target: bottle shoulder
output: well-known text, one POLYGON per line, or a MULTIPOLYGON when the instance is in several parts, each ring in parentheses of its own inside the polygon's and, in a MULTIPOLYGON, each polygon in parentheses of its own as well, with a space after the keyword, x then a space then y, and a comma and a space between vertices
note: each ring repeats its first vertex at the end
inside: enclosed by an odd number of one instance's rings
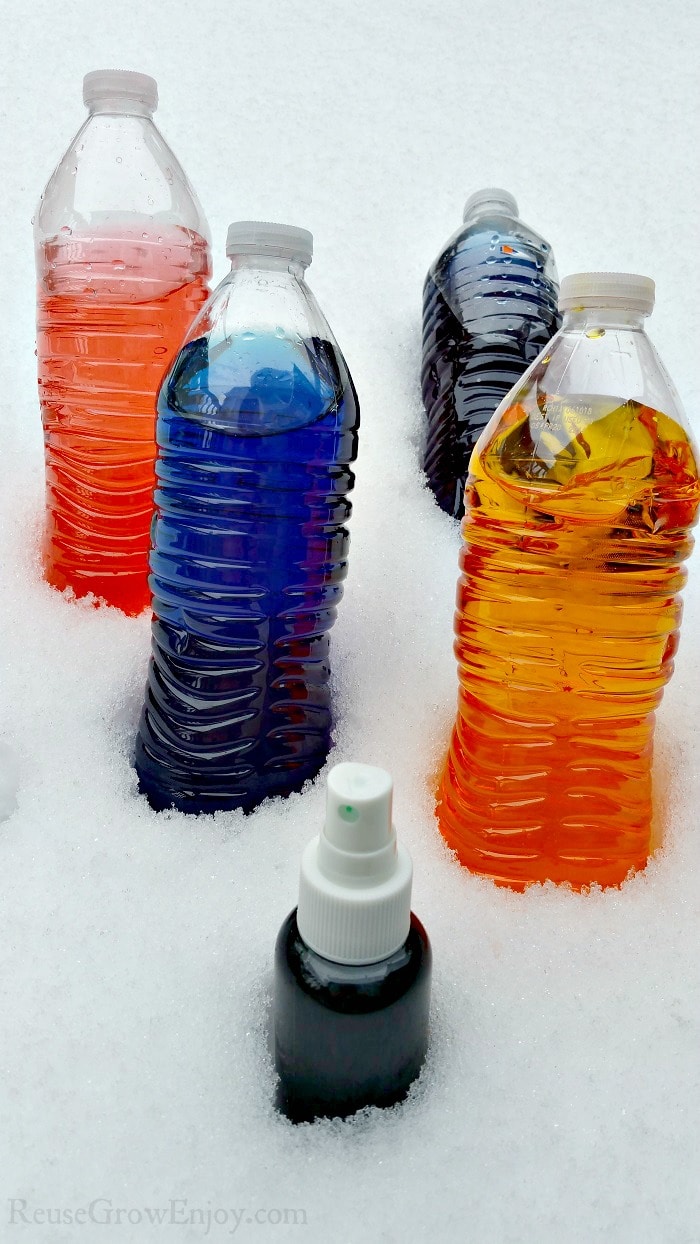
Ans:
POLYGON ((504 219, 480 220, 460 228, 448 242, 427 273, 423 292, 424 315, 434 316, 436 306, 445 305, 461 326, 480 338, 495 332, 507 332, 519 340, 523 333, 526 340, 533 325, 543 325, 547 338, 558 328, 560 321, 558 310, 558 274, 553 254, 548 244, 531 230, 517 222, 504 219))
POLYGON ((471 509, 517 518, 523 505, 547 515, 550 522, 565 518, 600 525, 622 522, 626 513, 633 529, 672 538, 693 522, 700 494, 699 456, 677 396, 645 333, 619 325, 609 329, 561 330, 500 405, 479 439, 470 463, 469 494, 471 509), (633 516, 641 505, 644 521, 633 516))
POLYGON ((260 270, 233 273, 221 283, 191 328, 187 339, 164 384, 162 392, 166 409, 206 421, 208 425, 238 436, 271 436, 322 422, 336 431, 357 429, 360 409, 347 365, 308 287, 288 272, 264 275, 260 270))
POLYGON ((490 267, 503 262, 529 262, 540 272, 545 280, 558 285, 558 274, 552 250, 548 242, 519 219, 498 215, 482 217, 459 227, 446 242, 431 267, 429 274, 434 279, 444 279, 454 269, 472 268, 488 263, 490 267))
POLYGON ((41 198, 35 217, 35 236, 37 243, 53 237, 64 227, 82 233, 99 226, 111 225, 118 221, 125 227, 146 219, 150 222, 180 226, 210 242, 207 222, 197 196, 177 158, 150 117, 112 114, 98 114, 88 117, 77 133, 51 175, 41 198))
POLYGON ((526 404, 534 409, 547 397, 560 399, 575 395, 581 398, 608 399, 616 406, 631 402, 660 412, 679 426, 692 443, 689 424, 678 394, 651 340, 643 328, 622 323, 606 322, 606 317, 601 313, 575 328, 563 325, 524 374, 518 385, 495 413, 489 428, 495 432, 499 417, 507 405, 526 404))
POLYGON ((408 993, 430 974, 432 954, 425 928, 412 912, 410 930, 406 941, 394 954, 379 962, 367 965, 343 965, 324 959, 305 944, 299 933, 295 908, 286 919, 278 936, 275 955, 277 972, 283 973, 287 980, 326 1009, 348 1013, 364 1013, 384 1008, 408 993))

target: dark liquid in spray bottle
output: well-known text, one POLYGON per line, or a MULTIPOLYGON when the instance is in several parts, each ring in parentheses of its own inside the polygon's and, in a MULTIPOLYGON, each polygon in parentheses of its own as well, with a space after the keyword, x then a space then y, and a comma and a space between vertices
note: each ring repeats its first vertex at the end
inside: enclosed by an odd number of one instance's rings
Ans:
POLYGON ((410 912, 411 858, 397 843, 391 820, 391 779, 385 771, 357 763, 336 766, 329 775, 326 825, 322 834, 307 847, 302 863, 299 907, 288 916, 278 935, 275 957, 274 1016, 275 1059, 279 1080, 277 1106, 293 1122, 349 1115, 366 1106, 389 1106, 404 1098, 420 1071, 427 1050, 432 952, 422 923, 410 912))

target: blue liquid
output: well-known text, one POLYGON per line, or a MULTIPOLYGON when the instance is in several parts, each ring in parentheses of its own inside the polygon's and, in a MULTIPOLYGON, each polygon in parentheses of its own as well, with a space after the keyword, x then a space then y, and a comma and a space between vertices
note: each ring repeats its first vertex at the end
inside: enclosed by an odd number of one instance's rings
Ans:
POLYGON ((249 334, 234 350, 199 339, 184 347, 159 398, 157 480, 150 583, 153 594, 152 658, 134 758, 141 788, 155 809, 171 807, 194 813, 256 806, 265 796, 298 791, 324 764, 331 742, 329 636, 347 572, 349 493, 355 480, 349 465, 356 458, 359 411, 352 381, 337 347, 317 338, 304 342, 249 334))
POLYGON ((503 398, 559 328, 560 320, 557 308, 558 286, 545 274, 550 247, 524 228, 507 229, 505 220, 484 217, 476 231, 472 224, 467 236, 457 236, 431 268, 424 285, 422 391, 428 426, 424 468, 430 485, 442 509, 460 519, 464 512, 463 497, 470 456, 479 436, 503 398))

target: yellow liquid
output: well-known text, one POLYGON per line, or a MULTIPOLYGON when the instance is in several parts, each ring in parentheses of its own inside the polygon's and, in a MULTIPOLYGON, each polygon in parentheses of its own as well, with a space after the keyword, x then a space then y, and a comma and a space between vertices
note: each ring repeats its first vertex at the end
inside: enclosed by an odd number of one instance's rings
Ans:
POLYGON ((519 890, 534 880, 615 886, 647 862, 651 831, 651 769, 654 713, 672 671, 681 614, 680 598, 700 493, 694 448, 688 434, 669 416, 638 403, 588 396, 559 398, 539 392, 508 408, 492 434, 478 444, 470 463, 455 625, 460 684, 458 714, 438 791, 438 820, 445 839, 468 868, 519 890))

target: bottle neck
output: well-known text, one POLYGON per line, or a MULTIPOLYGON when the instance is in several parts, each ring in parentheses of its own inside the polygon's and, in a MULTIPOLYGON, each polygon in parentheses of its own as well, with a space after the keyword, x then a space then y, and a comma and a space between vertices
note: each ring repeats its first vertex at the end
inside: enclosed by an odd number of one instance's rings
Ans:
POLYGON ((153 111, 147 104, 135 99, 125 100, 123 96, 107 97, 91 103, 89 107, 89 116, 106 115, 130 117, 135 116, 153 120, 153 111))
POLYGON ((629 331, 644 331, 644 321, 647 313, 622 307, 585 307, 565 310, 563 314, 562 329, 572 331, 589 331, 593 329, 623 329, 629 331))
POLYGON ((229 256, 231 263, 231 272, 244 271, 264 271, 283 276, 287 274, 295 280, 303 280, 305 272, 306 265, 297 260, 291 259, 287 256, 279 256, 264 252, 259 253, 240 253, 229 256))
POLYGON ((463 224, 469 224, 474 223, 482 217, 500 216, 504 216, 510 219, 515 219, 513 212, 512 204, 496 197, 492 199, 481 201, 470 209, 465 211, 463 218, 463 224))

